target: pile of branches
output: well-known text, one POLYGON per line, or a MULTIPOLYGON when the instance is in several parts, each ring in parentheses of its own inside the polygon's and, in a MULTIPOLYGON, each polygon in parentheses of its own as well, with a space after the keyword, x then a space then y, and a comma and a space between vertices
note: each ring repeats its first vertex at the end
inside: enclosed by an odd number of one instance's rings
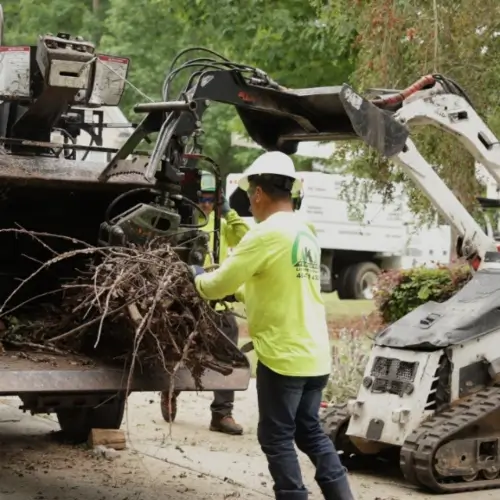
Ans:
MULTIPOLYGON (((72 352, 108 361, 125 360, 133 373, 134 366, 154 370, 163 369, 173 376, 182 365, 188 369, 201 390, 200 378, 207 367, 224 374, 230 374, 234 366, 245 362, 243 356, 220 329, 221 317, 208 302, 202 299, 197 292, 187 266, 168 244, 153 242, 144 247, 90 247, 59 254, 44 263, 13 292, 10 298, 28 281, 45 269, 63 260, 82 255, 90 257, 85 268, 73 282, 62 285, 62 298, 58 307, 46 308, 44 315, 27 324, 22 324, 9 329, 3 340, 5 344, 30 347, 62 354, 72 352)), ((15 313, 14 309, 8 311, 5 304, 0 310, 2 316, 15 313)))

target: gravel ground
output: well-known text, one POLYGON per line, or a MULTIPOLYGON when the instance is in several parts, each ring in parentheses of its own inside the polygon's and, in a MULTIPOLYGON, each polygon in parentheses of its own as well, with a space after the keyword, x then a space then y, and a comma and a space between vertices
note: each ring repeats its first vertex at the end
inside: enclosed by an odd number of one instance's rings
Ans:
MULTIPOLYGON (((27 416, 17 409, 18 400, 14 398, 0 399, 0 500, 169 500, 241 499, 258 500, 274 498, 265 460, 255 439, 257 418, 255 388, 252 380, 250 390, 237 394, 235 416, 245 427, 245 436, 228 436, 208 431, 210 393, 195 394, 186 392, 180 396, 177 421, 171 426, 163 421, 159 409, 159 395, 151 393, 135 394, 131 396, 123 428, 128 434, 128 449, 108 457, 96 456, 91 450, 57 443, 54 433, 58 428, 52 416, 27 416)), ((437 497, 419 492, 404 484, 400 477, 374 477, 350 474, 357 500, 431 500, 437 497)), ((319 500, 321 497, 314 483, 312 465, 301 456, 306 481, 312 492, 311 498, 319 500)), ((492 500, 499 497, 497 491, 473 493, 476 500, 492 500)), ((446 495, 446 500, 465 500, 470 494, 446 495)))

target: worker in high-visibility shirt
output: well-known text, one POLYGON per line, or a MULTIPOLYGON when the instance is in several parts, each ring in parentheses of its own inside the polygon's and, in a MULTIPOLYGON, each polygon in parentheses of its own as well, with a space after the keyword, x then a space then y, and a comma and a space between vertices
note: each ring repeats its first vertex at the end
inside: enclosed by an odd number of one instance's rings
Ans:
MULTIPOLYGON (((213 247, 215 215, 215 209, 219 208, 221 212, 219 250, 219 262, 223 262, 228 254, 228 248, 236 246, 248 231, 249 227, 242 219, 235 210, 231 209, 225 195, 217 204, 215 198, 215 179, 213 175, 203 171, 198 203, 200 208, 208 218, 208 223, 201 229, 210 235, 209 249, 213 247)), ((221 390, 223 391, 214 391, 214 399, 210 407, 212 415, 210 430, 238 436, 243 433, 243 428, 234 419, 232 414, 234 403, 234 391, 221 390)), ((235 317, 232 313, 232 303, 217 304, 216 308, 221 314, 221 322, 220 327, 229 339, 237 345, 238 344, 239 330, 235 317)), ((169 422, 174 420, 177 412, 177 398, 180 392, 175 392, 169 409, 169 398, 168 391, 161 393, 161 410, 164 419, 169 422)), ((203 266, 207 267, 214 264, 213 255, 208 254, 203 266)))
POLYGON ((320 291, 320 247, 313 231, 300 215, 293 210, 293 197, 301 188, 301 183, 290 157, 280 152, 269 152, 260 156, 245 172, 238 186, 247 192, 256 224, 243 238, 219 269, 209 273, 199 266, 191 266, 195 284, 201 297, 213 300, 234 295, 245 304, 249 331, 258 360, 257 369, 257 386, 259 415, 258 440, 267 458, 270 473, 274 481, 275 498, 279 500, 307 500, 308 492, 304 484, 294 444, 311 459, 316 468, 315 478, 326 500, 354 500, 347 476, 332 442, 322 430, 319 414, 322 395, 331 371, 331 351, 324 304, 320 291))

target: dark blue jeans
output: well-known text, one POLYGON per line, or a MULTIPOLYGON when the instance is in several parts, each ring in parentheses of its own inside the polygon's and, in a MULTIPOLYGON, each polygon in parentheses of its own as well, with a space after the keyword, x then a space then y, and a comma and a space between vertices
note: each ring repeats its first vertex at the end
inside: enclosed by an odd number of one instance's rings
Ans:
POLYGON ((289 500, 300 500, 307 499, 308 493, 304 485, 300 467, 294 445, 309 457, 316 469, 315 478, 327 500, 353 500, 347 479, 347 476, 332 442, 324 432, 320 423, 319 414, 322 392, 326 385, 329 376, 309 377, 291 377, 279 375, 259 362, 257 368, 257 387, 259 412, 258 435, 259 443, 267 458, 270 473, 274 481, 274 488, 277 499, 289 500))
MULTIPOLYGON (((233 409, 235 396, 234 391, 220 390, 222 391, 214 391, 214 399, 211 405, 211 411, 213 415, 224 416, 231 416, 233 409)), ((235 316, 229 312, 223 312, 221 318, 221 323, 218 325, 229 339, 236 345, 238 345, 239 329, 235 316)))

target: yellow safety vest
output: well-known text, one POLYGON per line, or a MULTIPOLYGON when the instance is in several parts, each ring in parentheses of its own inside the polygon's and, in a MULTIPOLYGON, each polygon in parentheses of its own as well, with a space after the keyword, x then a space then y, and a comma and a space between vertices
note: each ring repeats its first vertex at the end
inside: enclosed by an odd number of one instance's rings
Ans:
MULTIPOLYGON (((236 246, 250 229, 247 223, 245 223, 235 210, 231 210, 227 213, 225 218, 221 218, 220 223, 219 258, 219 265, 227 258, 229 248, 236 246)), ((213 247, 215 222, 215 214, 213 211, 209 216, 208 223, 201 229, 210 235, 209 245, 210 252, 207 255, 204 263, 204 267, 209 267, 215 263, 214 256, 210 253, 213 247)), ((225 303, 226 307, 222 304, 217 305, 215 310, 223 310, 226 308, 232 308, 232 303, 225 303)))

